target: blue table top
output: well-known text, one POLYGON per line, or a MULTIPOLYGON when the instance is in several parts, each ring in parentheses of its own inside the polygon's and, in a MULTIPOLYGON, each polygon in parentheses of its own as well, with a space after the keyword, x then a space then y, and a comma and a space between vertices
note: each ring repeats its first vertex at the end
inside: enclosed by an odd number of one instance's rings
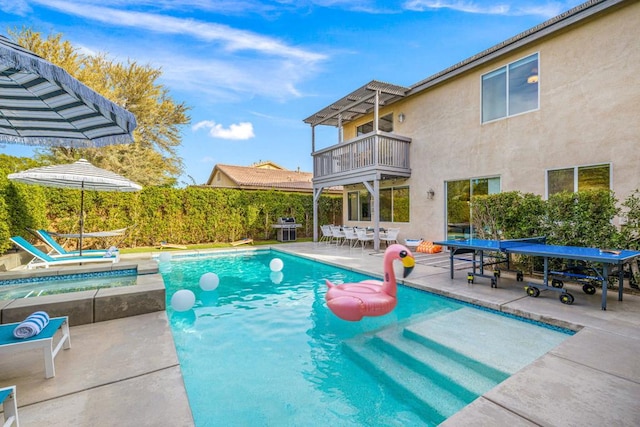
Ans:
POLYGON ((477 250, 498 251, 527 255, 581 260, 588 261, 610 263, 620 263, 640 256, 640 251, 625 250, 613 251, 609 251, 605 249, 570 246, 547 245, 542 243, 532 243, 526 239, 518 239, 498 241, 496 240, 476 239, 454 240, 439 241, 433 244, 458 248, 464 248, 477 250))

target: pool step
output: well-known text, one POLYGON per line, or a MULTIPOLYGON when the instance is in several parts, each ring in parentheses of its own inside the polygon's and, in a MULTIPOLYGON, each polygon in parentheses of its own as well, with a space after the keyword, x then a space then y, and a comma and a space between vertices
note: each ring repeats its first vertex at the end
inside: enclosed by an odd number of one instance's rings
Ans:
POLYGON ((566 339, 567 334, 542 328, 508 317, 469 307, 463 307, 457 310, 441 312, 433 316, 403 326, 397 325, 359 336, 345 342, 343 347, 346 353, 375 377, 388 384, 415 408, 417 413, 435 423, 441 422, 480 396, 566 339))
POLYGON ((445 347, 434 341, 429 342, 422 337, 409 334, 406 329, 400 334, 391 330, 380 331, 372 337, 372 343, 382 351, 389 353, 421 374, 435 377, 440 382, 448 385, 451 391, 468 402, 472 401, 509 377, 508 373, 499 370, 445 347))
POLYGON ((483 365, 490 366, 499 371, 510 375, 530 364, 547 351, 562 342, 568 336, 563 333, 536 327, 528 323, 505 316, 498 316, 493 313, 468 307, 464 307, 458 310, 407 325, 403 332, 404 336, 428 347, 439 346, 444 351, 449 351, 476 361, 483 365))
POLYGON ((408 364, 399 362, 393 355, 380 349, 373 341, 372 337, 368 335, 362 335, 344 343, 343 349, 346 354, 382 382, 392 385, 394 391, 422 417, 435 424, 439 424, 469 403, 457 396, 440 383, 439 379, 434 379, 411 368, 408 364))

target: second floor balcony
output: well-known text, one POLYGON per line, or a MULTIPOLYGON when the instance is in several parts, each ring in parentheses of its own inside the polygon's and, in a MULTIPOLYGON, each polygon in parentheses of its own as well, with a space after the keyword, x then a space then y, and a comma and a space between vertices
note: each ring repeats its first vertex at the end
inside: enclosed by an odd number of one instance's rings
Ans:
POLYGON ((314 166, 314 186, 320 185, 324 186, 345 185, 369 180, 391 178, 407 178, 411 176, 410 161, 410 147, 411 139, 394 134, 379 131, 370 133, 312 153, 314 166))

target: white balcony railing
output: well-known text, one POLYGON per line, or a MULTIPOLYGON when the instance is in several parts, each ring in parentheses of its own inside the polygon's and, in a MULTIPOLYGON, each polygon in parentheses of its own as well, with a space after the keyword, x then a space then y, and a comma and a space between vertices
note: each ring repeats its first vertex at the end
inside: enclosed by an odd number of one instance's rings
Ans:
POLYGON ((328 177, 353 174, 355 173, 381 169, 393 175, 394 171, 405 177, 410 171, 410 139, 396 135, 382 132, 363 135, 354 139, 318 151, 312 154, 314 161, 314 179, 320 179, 328 177))

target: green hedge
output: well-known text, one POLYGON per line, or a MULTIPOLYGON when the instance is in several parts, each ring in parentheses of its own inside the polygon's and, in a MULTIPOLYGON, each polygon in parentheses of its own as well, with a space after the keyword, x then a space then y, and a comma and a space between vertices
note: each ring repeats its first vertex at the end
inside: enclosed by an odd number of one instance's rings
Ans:
MULTIPOLYGON (((196 187, 189 187, 184 189, 149 187, 137 193, 120 193, 85 191, 85 231, 111 230, 135 225, 124 241, 118 242, 121 247, 153 246, 163 241, 180 244, 227 242, 249 237, 259 240, 275 238, 275 230, 271 226, 282 216, 292 216, 303 226, 298 229, 298 237, 309 237, 313 235, 313 200, 311 194, 280 192, 272 190, 258 191, 196 187)), ((16 235, 31 237, 25 228, 43 228, 62 233, 78 233, 80 191, 46 188, 9 182, 5 178, 0 205, 0 253, 10 248, 9 236, 16 235), (2 209, 5 201, 10 208, 2 209)), ((331 222, 331 218, 341 218, 342 197, 325 195, 319 199, 319 223, 331 222)))
POLYGON ((474 196, 472 200, 472 222, 479 238, 503 239, 520 238, 535 236, 546 236, 548 244, 608 248, 635 248, 640 228, 640 191, 636 190, 632 195, 620 205, 612 192, 605 190, 589 190, 575 193, 566 192, 554 194, 545 201, 539 195, 516 192, 506 192, 492 195, 474 196), (621 216, 627 224, 619 229, 612 223, 617 214, 621 216))
MULTIPOLYGON (((590 190, 574 193, 560 193, 552 195, 545 201, 538 195, 515 192, 506 192, 492 195, 476 196, 472 197, 472 223, 479 238, 498 239, 508 239, 538 236, 546 236, 548 244, 619 249, 640 249, 640 190, 637 190, 619 205, 612 192, 605 190, 590 190), (612 223, 615 216, 622 217, 623 226, 618 228, 612 223)), ((530 271, 541 269, 540 260, 532 257, 517 257, 516 261, 520 267, 530 271)), ((552 260, 555 268, 562 268, 563 260, 552 260)))

